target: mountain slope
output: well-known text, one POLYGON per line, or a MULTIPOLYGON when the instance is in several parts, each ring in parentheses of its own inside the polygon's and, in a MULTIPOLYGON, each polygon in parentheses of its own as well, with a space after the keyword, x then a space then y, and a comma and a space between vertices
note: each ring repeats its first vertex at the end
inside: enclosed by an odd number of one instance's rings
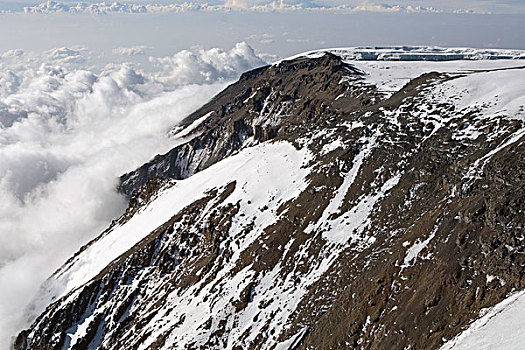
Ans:
POLYGON ((188 141, 121 178, 120 190, 131 197, 129 211, 70 260, 49 281, 43 297, 56 300, 16 340, 16 349, 73 349, 242 348, 281 349, 370 348, 375 349, 436 348, 459 333, 484 308, 497 304, 513 291, 524 289, 524 224, 525 180, 524 70, 514 61, 502 61, 480 70, 449 71, 451 64, 427 66, 426 71, 395 91, 387 91, 374 81, 375 66, 346 63, 340 56, 316 53, 250 72, 192 115, 174 133, 188 141))

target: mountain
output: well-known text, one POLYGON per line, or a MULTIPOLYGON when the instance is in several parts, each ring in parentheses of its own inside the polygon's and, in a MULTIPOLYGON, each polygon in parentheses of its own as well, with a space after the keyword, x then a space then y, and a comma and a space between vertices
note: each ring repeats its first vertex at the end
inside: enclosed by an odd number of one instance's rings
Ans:
POLYGON ((420 48, 417 58, 390 62, 394 50, 357 62, 354 50, 332 50, 309 53, 246 73, 171 131, 179 145, 122 177, 119 190, 131 198, 128 210, 97 238, 82 248, 47 281, 39 300, 50 304, 28 329, 17 335, 15 349, 402 349, 469 348, 469 335, 489 328, 502 310, 520 320, 521 306, 525 287, 525 213, 525 61, 493 51, 489 60, 475 60, 473 56, 451 57, 420 48))

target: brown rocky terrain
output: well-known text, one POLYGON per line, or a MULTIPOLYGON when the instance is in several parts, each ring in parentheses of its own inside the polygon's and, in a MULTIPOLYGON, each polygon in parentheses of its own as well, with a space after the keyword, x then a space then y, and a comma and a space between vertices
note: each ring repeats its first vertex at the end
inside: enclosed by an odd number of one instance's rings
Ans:
MULTIPOLYGON (((462 331, 483 309, 494 305, 514 291, 525 289, 525 136, 524 121, 505 114, 487 116, 483 108, 459 108, 452 99, 438 99, 436 91, 449 82, 482 72, 456 73, 430 72, 413 79, 393 95, 386 95, 366 80, 365 74, 333 54, 315 58, 300 58, 248 72, 183 122, 174 135, 208 117, 189 132, 184 143, 121 178, 120 191, 131 197, 129 211, 113 225, 125 227, 151 203, 199 173, 213 177, 219 164, 258 145, 288 143, 310 155, 298 167, 308 172, 298 194, 286 198, 276 191, 264 205, 247 210, 257 199, 237 177, 207 190, 205 194, 158 224, 157 228, 89 280, 49 306, 16 340, 15 349, 290 349, 436 349, 462 331)), ((97 238, 77 255, 102 242, 97 238)), ((112 234, 111 227, 101 237, 112 234)), ((67 263, 74 266, 77 256, 67 263)))

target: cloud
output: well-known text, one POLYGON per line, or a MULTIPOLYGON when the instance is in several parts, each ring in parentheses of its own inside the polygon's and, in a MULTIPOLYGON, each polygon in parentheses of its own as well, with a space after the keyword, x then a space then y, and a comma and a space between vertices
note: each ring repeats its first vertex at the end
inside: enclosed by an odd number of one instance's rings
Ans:
POLYGON ((79 14, 83 13, 88 14, 99 15, 119 13, 135 14, 154 13, 171 13, 184 12, 205 9, 209 7, 207 4, 199 4, 187 2, 162 5, 147 3, 143 4, 111 2, 89 3, 80 2, 76 3, 69 3, 53 1, 50 0, 33 6, 24 7, 24 12, 28 14, 41 13, 45 14, 54 13, 74 13, 79 14))
POLYGON ((309 39, 299 39, 290 38, 286 39, 286 42, 291 43, 305 43, 309 42, 309 39))
POLYGON ((147 52, 153 48, 147 46, 141 45, 137 46, 127 47, 119 47, 112 50, 112 53, 115 55, 134 56, 141 55, 146 55, 147 52))
POLYGON ((221 79, 233 79, 238 76, 238 71, 245 71, 252 67, 262 65, 263 61, 257 56, 252 48, 247 43, 239 43, 230 51, 226 51, 218 49, 202 50, 195 52, 185 50, 171 56, 160 58, 151 58, 152 63, 157 67, 158 71, 156 79, 167 86, 186 84, 191 83, 204 84, 221 79))
POLYGON ((456 9, 452 11, 455 14, 491 14, 491 12, 482 10, 469 8, 464 8, 466 9, 456 9))
POLYGON ((4 53, 0 62, 0 196, 0 319, 0 349, 8 348, 10 337, 26 325, 28 314, 23 310, 37 292, 41 283, 83 244, 98 234, 126 208, 126 201, 114 191, 118 176, 133 169, 157 154, 169 150, 175 141, 167 136, 169 129, 212 97, 244 71, 264 63, 246 43, 240 43, 230 50, 213 49, 181 52, 165 58, 152 58, 153 66, 146 70, 128 63, 108 65, 96 71, 85 69, 91 53, 84 49, 61 48, 35 54, 13 51, 4 53))
POLYGON ((71 50, 73 49, 62 47, 64 48, 56 48, 46 52, 48 59, 53 61, 56 63, 83 63, 85 60, 81 53, 81 50, 71 50))
POLYGON ((290 10, 300 10, 304 8, 304 3, 297 1, 286 1, 282 0, 274 1, 252 0, 226 0, 222 6, 223 8, 227 9, 231 9, 257 11, 267 11, 290 10))
MULTIPOLYGON (((102 15, 118 13, 135 14, 158 13, 177 13, 195 11, 254 11, 258 12, 279 11, 316 11, 346 13, 373 12, 385 13, 435 13, 439 12, 456 13, 488 13, 486 9, 477 9, 473 7, 463 8, 456 3, 450 7, 450 1, 444 0, 425 1, 429 6, 414 5, 411 1, 388 1, 377 3, 366 0, 344 0, 340 1, 330 0, 229 0, 205 1, 195 0, 191 2, 183 2, 164 4, 158 4, 147 2, 136 3, 102 2, 88 3, 80 2, 76 3, 52 1, 52 0, 24 8, 24 13, 68 13, 102 15)), ((504 9, 508 11, 521 6, 494 2, 488 4, 483 1, 483 8, 490 7, 497 9, 504 9)))
POLYGON ((250 35, 245 39, 250 40, 255 40, 263 44, 270 44, 274 42, 274 35, 266 33, 261 33, 263 34, 254 34, 250 35))
POLYGON ((321 9, 332 11, 347 13, 374 12, 375 13, 440 13, 442 11, 432 7, 392 4, 376 3, 365 0, 360 1, 352 1, 334 6, 324 7, 321 9))
POLYGON ((24 51, 20 49, 14 49, 5 52, 1 54, 0 53, 0 58, 18 57, 24 54, 24 51))

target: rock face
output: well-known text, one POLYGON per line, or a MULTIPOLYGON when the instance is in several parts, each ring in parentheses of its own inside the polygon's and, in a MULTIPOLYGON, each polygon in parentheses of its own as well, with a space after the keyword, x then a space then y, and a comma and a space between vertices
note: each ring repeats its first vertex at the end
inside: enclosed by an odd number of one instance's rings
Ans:
POLYGON ((80 251, 49 280, 65 286, 57 298, 16 341, 15 349, 332 349, 355 348, 378 349, 435 349, 456 335, 485 309, 498 303, 513 291, 525 289, 525 129, 522 94, 500 88, 493 100, 486 101, 485 86, 524 81, 523 68, 444 73, 437 71, 420 75, 390 95, 379 90, 364 73, 331 53, 317 57, 299 58, 249 72, 184 121, 174 132, 188 141, 121 178, 120 190, 131 198, 129 211, 102 235, 80 251))

